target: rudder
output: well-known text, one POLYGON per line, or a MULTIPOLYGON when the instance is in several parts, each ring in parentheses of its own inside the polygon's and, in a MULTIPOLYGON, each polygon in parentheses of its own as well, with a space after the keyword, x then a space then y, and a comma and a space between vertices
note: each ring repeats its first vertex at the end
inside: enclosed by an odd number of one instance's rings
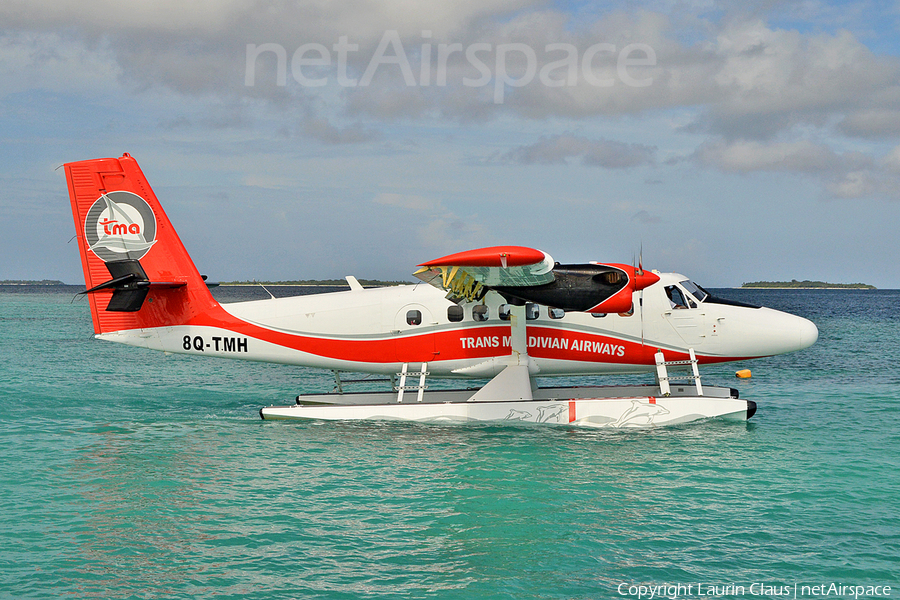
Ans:
POLYGON ((188 324, 197 316, 208 312, 218 306, 192 261, 136 161, 127 153, 119 158, 96 159, 64 164, 79 247, 95 332, 99 334, 125 330, 188 324))

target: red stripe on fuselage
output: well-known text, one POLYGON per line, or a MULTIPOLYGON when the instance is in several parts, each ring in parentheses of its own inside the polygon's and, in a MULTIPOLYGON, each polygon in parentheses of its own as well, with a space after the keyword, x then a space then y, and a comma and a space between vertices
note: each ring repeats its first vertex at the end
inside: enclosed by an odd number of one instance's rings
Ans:
MULTIPOLYGON (((217 327, 287 348, 335 360, 372 363, 421 362, 481 359, 509 355, 511 333, 508 325, 463 327, 449 326, 443 330, 378 339, 354 339, 328 338, 277 331, 246 322, 230 314, 219 305, 213 310, 190 320, 186 325, 217 327)), ((622 339, 579 331, 531 325, 527 327, 528 354, 534 358, 582 362, 654 365, 656 347, 622 339)), ((721 362, 746 359, 751 357, 712 357, 697 355, 702 363, 721 362)), ((665 350, 667 360, 684 360, 690 357, 684 352, 665 350)))

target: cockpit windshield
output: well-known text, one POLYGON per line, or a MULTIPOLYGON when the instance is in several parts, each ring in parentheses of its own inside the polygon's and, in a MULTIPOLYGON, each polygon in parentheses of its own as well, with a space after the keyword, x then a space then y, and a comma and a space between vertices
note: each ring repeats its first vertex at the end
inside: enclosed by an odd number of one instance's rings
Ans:
POLYGON ((697 301, 702 302, 706 299, 709 295, 703 288, 693 282, 688 280, 680 281, 680 285, 694 297, 697 301))

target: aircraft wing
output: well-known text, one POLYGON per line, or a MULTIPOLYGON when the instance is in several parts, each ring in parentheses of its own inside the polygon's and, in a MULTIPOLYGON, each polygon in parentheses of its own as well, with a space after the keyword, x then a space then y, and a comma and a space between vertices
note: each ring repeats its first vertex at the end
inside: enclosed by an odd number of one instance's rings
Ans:
POLYGON ((522 288, 545 285, 556 280, 553 273, 554 261, 550 255, 540 250, 518 246, 498 246, 462 252, 450 255, 421 264, 419 270, 414 273, 417 278, 450 293, 451 297, 469 301, 480 300, 489 289, 501 287, 522 288))
POLYGON ((602 264, 594 262, 576 265, 562 265, 555 263, 550 255, 540 250, 518 246, 497 246, 458 253, 424 263, 414 275, 423 281, 448 292, 448 298, 455 302, 480 301, 489 290, 496 290, 510 301, 534 302, 567 310, 589 312, 626 312, 632 310, 632 293, 641 290, 658 281, 659 277, 638 267, 615 263, 602 264))

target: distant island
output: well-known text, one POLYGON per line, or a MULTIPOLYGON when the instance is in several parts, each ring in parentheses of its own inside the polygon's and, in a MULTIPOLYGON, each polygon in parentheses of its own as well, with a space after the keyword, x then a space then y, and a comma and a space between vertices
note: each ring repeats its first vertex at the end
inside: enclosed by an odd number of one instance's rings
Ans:
POLYGON ((65 285, 64 282, 57 280, 48 280, 0 280, 0 285, 65 285))
MULTIPOLYGON (((220 282, 219 285, 224 286, 242 286, 261 285, 284 286, 348 286, 347 279, 312 280, 269 281, 262 281, 252 280, 220 282)), ((358 279, 359 283, 365 287, 385 287, 401 285, 406 285, 410 283, 405 281, 384 281, 380 280, 358 279)))
POLYGON ((781 289, 861 289, 872 290, 877 288, 872 285, 860 283, 845 284, 806 280, 802 281, 792 280, 788 282, 762 281, 755 282, 743 283, 741 288, 758 288, 781 289))

